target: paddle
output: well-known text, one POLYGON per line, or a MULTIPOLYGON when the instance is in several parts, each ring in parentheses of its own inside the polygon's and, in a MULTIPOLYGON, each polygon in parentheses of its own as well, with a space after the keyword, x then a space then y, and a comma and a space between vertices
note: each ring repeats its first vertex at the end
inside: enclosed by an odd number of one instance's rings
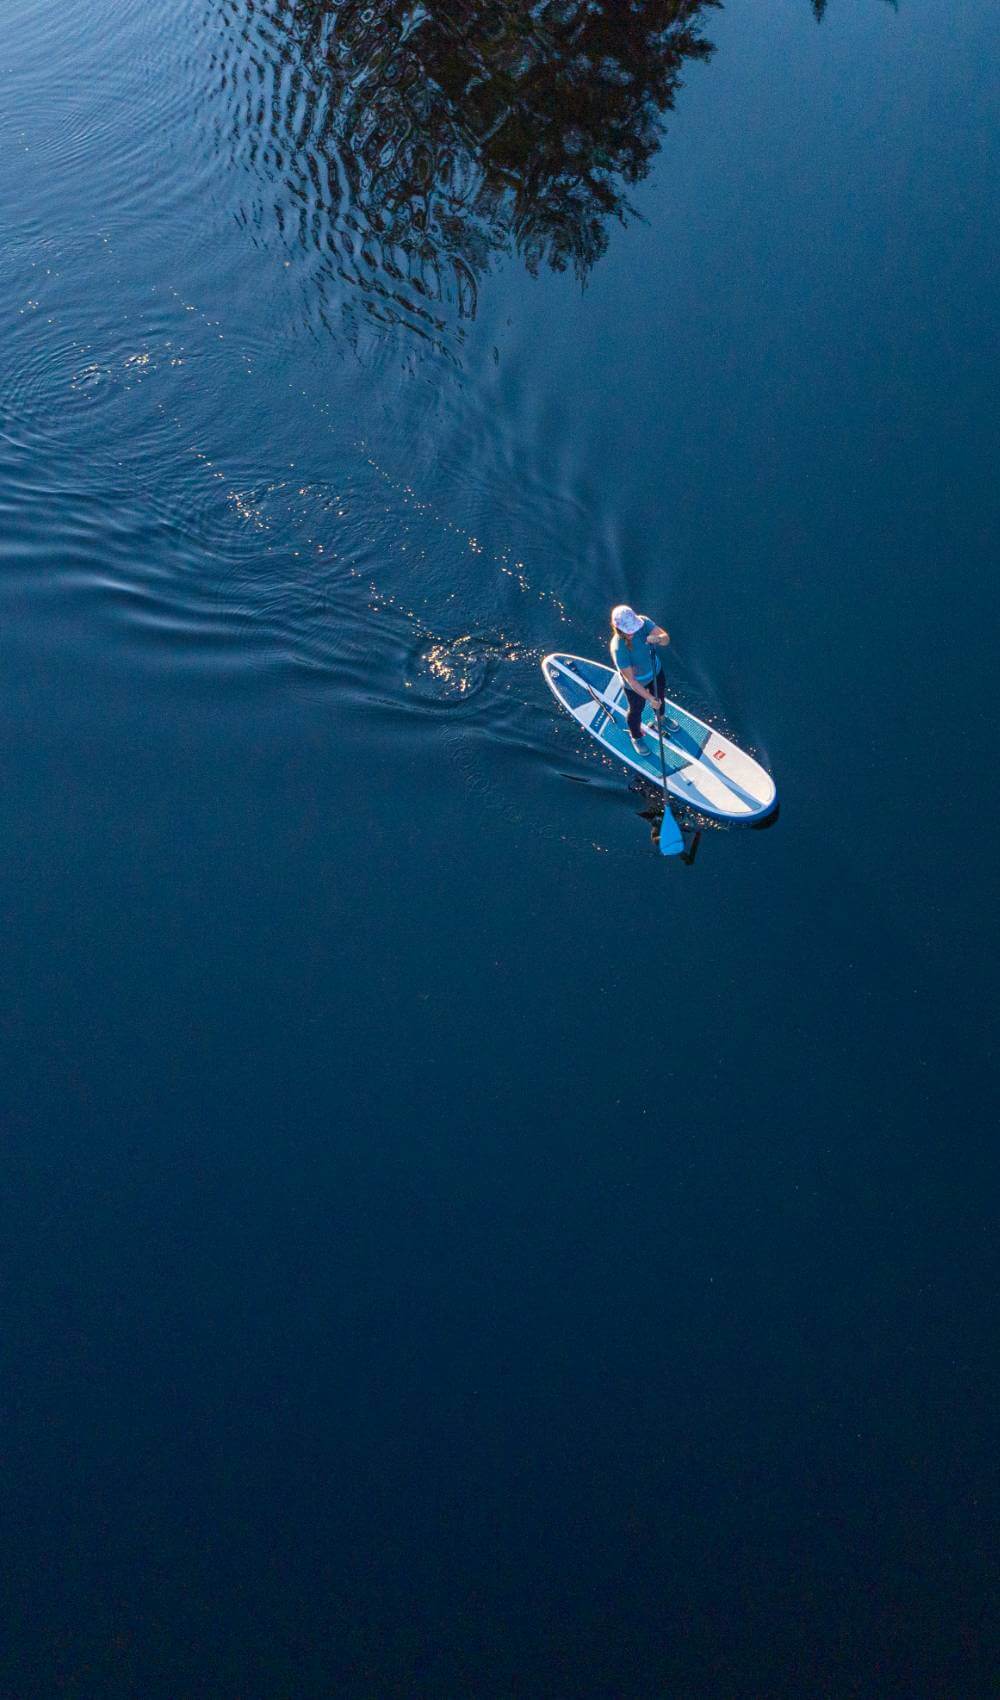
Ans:
POLYGON ((663 734, 663 712, 658 703, 656 711, 656 719, 663 790, 663 815, 660 828, 659 841, 660 855, 669 856, 683 853, 685 848, 683 835, 672 813, 669 800, 663 734))
MULTIPOLYGON (((657 721, 663 790, 664 808, 658 843, 661 855, 670 856, 683 853, 685 847, 683 835, 670 809, 663 738, 663 712, 657 712, 657 721)), ((599 709, 603 710, 610 721, 614 718, 615 708, 598 695, 586 680, 581 681, 599 709)))

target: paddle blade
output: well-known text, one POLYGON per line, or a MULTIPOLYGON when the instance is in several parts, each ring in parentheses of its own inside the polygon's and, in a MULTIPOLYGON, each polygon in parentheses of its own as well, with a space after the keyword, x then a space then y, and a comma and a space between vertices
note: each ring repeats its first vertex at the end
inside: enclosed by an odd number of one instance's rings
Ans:
POLYGON ((683 835, 680 828, 669 809, 665 809, 660 827, 659 840, 659 851, 662 856, 671 856, 683 853, 685 847, 683 835))

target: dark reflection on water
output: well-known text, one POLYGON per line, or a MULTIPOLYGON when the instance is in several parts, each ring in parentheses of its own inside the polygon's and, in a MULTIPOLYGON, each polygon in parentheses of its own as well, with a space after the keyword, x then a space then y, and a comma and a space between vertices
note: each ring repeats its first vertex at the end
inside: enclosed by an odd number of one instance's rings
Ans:
MULTIPOLYGON (((828 5, 828 0, 811 0, 813 12, 818 22, 822 21, 826 13, 828 5)), ((891 6, 893 10, 898 9, 898 0, 885 0, 885 3, 891 6)))
POLYGON ((572 268, 582 280, 607 248, 610 223, 627 218, 629 189, 647 175, 689 60, 705 60, 714 49, 702 33, 702 14, 720 0, 650 0, 624 8, 618 0, 565 0, 551 4, 487 0, 413 1, 228 0, 220 82, 236 138, 260 172, 282 184, 274 210, 284 238, 319 249, 342 280, 357 286, 377 319, 404 317, 439 332, 448 320, 474 317, 480 280, 498 254, 516 250, 530 271, 572 268))
MULTIPOLYGON (((631 215, 630 191, 650 172, 689 62, 708 60, 715 48, 704 32, 706 14, 718 0, 425 0, 223 0, 223 34, 212 53, 232 146, 268 187, 240 216, 253 229, 275 219, 284 247, 321 256, 320 276, 343 290, 348 318, 359 308, 378 324, 403 323, 437 340, 476 315, 480 284, 498 255, 516 251, 530 272, 572 269, 582 282, 608 247, 610 227, 631 215)), ((810 0, 819 22, 827 0, 810 0)))

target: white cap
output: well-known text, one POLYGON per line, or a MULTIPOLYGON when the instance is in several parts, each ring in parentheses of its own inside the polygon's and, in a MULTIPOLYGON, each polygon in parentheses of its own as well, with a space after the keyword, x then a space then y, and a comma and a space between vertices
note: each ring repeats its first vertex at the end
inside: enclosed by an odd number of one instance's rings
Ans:
POLYGON ((611 613, 611 619, 615 628, 627 635, 631 635, 640 629, 644 619, 627 604, 622 604, 614 607, 611 613))

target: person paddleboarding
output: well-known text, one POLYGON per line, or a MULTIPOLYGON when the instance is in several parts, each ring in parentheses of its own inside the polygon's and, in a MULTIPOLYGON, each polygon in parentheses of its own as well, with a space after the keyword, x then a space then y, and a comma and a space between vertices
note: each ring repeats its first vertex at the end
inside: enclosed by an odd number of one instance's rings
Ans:
POLYGON ((665 696, 665 679, 658 650, 670 643, 669 633, 647 617, 636 613, 629 605, 619 604, 611 610, 612 634, 609 647, 612 661, 624 684, 628 704, 627 727, 633 748, 641 754, 644 748, 641 733, 641 719, 645 707, 648 703, 657 717, 662 715, 665 696))

